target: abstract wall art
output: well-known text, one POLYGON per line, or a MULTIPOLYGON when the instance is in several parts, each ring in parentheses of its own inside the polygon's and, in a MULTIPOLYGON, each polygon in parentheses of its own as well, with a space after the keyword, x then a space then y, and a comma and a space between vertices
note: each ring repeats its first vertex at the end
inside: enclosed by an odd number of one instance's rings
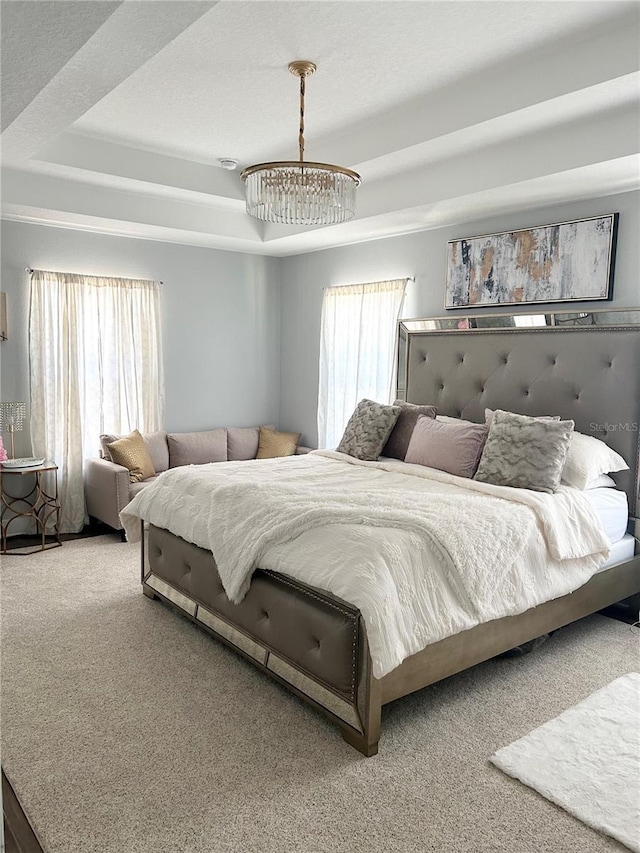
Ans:
POLYGON ((447 245, 447 276, 445 308, 612 299, 612 293, 618 213, 597 217, 451 241, 447 245))

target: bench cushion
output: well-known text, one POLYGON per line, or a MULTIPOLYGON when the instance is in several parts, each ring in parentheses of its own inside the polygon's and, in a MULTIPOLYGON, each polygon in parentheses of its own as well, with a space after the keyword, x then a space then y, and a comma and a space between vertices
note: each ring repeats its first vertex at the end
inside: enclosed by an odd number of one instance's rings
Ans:
POLYGON ((168 433, 167 440, 169 452, 169 467, 173 468, 186 465, 227 461, 227 429, 220 428, 209 431, 201 431, 190 433, 168 433))

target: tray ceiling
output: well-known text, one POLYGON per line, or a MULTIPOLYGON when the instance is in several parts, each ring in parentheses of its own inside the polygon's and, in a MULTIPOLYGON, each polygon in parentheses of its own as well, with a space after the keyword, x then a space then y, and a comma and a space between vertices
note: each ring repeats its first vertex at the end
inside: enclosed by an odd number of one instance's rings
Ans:
POLYGON ((2 96, 3 215, 9 218, 265 254, 286 255, 594 195, 627 191, 640 185, 638 3, 594 2, 393 2, 278 2, 136 0, 91 3, 41 0, 37 3, 2 2, 3 91, 2 96), (308 159, 339 163, 359 171, 363 178, 355 221, 325 228, 299 228, 259 223, 245 215, 240 173, 221 170, 218 158, 235 157, 242 166, 266 160, 295 157, 297 145, 297 81, 285 70, 289 60, 309 58, 319 65, 307 88, 306 134, 308 159), (38 51, 26 51, 23 45, 36 43, 38 51))

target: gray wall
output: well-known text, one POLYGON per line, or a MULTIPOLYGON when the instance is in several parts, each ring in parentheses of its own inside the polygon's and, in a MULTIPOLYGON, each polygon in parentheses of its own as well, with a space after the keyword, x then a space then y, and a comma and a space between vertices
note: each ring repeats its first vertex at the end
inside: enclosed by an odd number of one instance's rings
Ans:
MULTIPOLYGON (((4 221, 2 225, 2 289, 8 292, 9 340, 0 345, 2 400, 28 400, 28 278, 23 269, 28 266, 62 271, 163 279, 163 311, 167 428, 174 431, 274 422, 284 429, 302 431, 304 443, 315 446, 320 318, 323 287, 414 275, 408 290, 403 317, 443 316, 446 242, 450 239, 618 211, 620 215, 613 306, 640 306, 639 244, 640 222, 640 192, 631 192, 489 219, 281 259, 4 221)), ((31 453, 24 433, 16 453, 31 453)), ((585 303, 584 307, 603 306, 609 303, 585 303)))
MULTIPOLYGON (((280 310, 279 259, 7 221, 2 222, 2 290, 7 292, 9 339, 1 344, 1 400, 29 400, 28 331, 29 279, 24 267, 70 272, 163 280, 162 305, 166 394, 166 428, 171 431, 187 431, 226 425, 245 426, 279 421, 280 310)), ((31 453, 27 433, 16 434, 16 455, 31 453)))
MULTIPOLYGON (((315 252, 282 259, 282 322, 280 423, 283 429, 303 430, 304 442, 316 447, 317 439, 316 412, 317 406, 319 342, 322 296, 324 287, 414 276, 416 281, 409 285, 403 311, 403 318, 444 316, 444 289, 446 274, 446 243, 453 239, 616 212, 620 212, 613 299, 611 303, 584 303, 584 307, 640 307, 640 265, 639 261, 640 193, 636 191, 528 211, 521 214, 509 214, 464 224, 315 252)), ((580 307, 579 303, 565 304, 555 304, 557 310, 580 307)))

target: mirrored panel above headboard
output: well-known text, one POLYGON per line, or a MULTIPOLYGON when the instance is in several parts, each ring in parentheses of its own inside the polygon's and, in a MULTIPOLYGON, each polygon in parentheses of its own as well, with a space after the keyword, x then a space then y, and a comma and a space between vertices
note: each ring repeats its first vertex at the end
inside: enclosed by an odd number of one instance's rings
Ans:
POLYGON ((640 325, 640 309, 628 308, 586 312, 567 311, 548 313, 533 312, 528 313, 463 316, 459 315, 436 318, 409 319, 400 321, 400 326, 408 332, 443 331, 457 331, 466 332, 478 329, 501 328, 535 328, 561 326, 603 326, 640 325))
POLYGON ((407 355, 407 339, 412 333, 449 332, 467 334, 474 331, 494 329, 533 329, 582 327, 595 326, 601 327, 640 326, 640 308, 625 308, 623 309, 610 309, 587 312, 564 311, 549 313, 519 313, 464 316, 459 315, 434 318, 406 319, 400 321, 397 346, 397 398, 404 399, 406 391, 407 355))

